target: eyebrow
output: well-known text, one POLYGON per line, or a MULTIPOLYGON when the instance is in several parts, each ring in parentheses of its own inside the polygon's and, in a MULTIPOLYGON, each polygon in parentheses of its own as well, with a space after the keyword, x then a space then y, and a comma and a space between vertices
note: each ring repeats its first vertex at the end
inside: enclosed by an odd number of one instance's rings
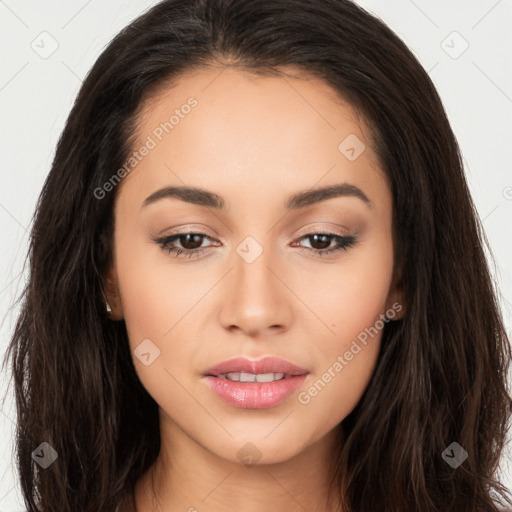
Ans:
MULTIPOLYGON (((351 183, 345 183, 333 185, 321 188, 312 189, 301 191, 290 196, 285 204, 286 210, 294 210, 302 208, 336 197, 355 197, 361 199, 369 208, 373 208, 373 204, 363 191, 351 183)), ((165 198, 176 198, 185 202, 201 206, 209 207, 219 210, 225 209, 225 202, 223 198, 215 193, 201 188, 184 186, 169 186, 157 190, 145 199, 142 205, 144 207, 165 198)))

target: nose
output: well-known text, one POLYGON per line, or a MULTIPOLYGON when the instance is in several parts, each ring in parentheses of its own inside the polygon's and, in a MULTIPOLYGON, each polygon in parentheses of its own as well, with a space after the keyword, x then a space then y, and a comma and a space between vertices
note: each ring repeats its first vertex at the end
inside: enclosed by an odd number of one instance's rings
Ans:
POLYGON ((229 331, 239 331, 247 336, 253 337, 263 337, 289 330, 292 317, 293 293, 286 284, 290 279, 285 262, 279 262, 274 252, 261 246, 262 252, 254 260, 248 256, 253 250, 253 256, 259 252, 258 246, 253 242, 246 245, 241 244, 233 258, 233 267, 222 284, 220 319, 222 326, 229 331))

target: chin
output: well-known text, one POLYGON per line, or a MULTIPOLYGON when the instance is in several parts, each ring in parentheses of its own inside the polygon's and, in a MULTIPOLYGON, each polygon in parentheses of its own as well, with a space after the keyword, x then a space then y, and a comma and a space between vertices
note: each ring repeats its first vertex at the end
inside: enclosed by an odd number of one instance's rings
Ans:
MULTIPOLYGON (((308 441, 304 436, 304 432, 299 432, 302 439, 293 439, 291 432, 284 430, 279 433, 266 429, 254 429, 254 435, 249 435, 246 428, 243 435, 238 436, 232 431, 233 437, 226 441, 226 436, 219 438, 213 444, 211 437, 208 441, 205 446, 218 457, 231 462, 248 466, 259 465, 266 465, 284 462, 300 454, 308 446, 308 441)), ((278 423, 275 423, 273 428, 275 428, 278 423)))

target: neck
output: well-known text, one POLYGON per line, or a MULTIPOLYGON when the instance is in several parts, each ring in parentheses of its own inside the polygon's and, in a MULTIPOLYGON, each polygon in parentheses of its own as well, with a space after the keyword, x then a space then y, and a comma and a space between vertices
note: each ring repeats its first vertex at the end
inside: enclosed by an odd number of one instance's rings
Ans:
POLYGON ((246 512, 266 512, 270 510, 279 510, 283 512, 293 512, 306 510, 310 512, 333 512, 339 509, 339 491, 329 487, 336 451, 340 443, 338 430, 334 429, 321 439, 290 459, 270 464, 256 464, 251 466, 221 458, 198 443, 184 432, 160 410, 161 424, 161 450, 153 466, 140 478, 135 487, 135 500, 137 512, 170 512, 174 511, 203 512, 240 509, 246 512))

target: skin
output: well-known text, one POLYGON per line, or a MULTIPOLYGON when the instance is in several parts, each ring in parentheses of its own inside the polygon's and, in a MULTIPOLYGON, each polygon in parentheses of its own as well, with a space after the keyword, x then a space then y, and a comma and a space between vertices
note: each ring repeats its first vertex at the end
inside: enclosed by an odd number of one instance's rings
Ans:
POLYGON ((308 404, 299 403, 298 394, 308 390, 350 347, 352 342, 397 302, 403 304, 402 296, 393 283, 392 195, 372 148, 368 130, 349 105, 326 84, 289 67, 296 77, 261 77, 228 67, 191 71, 147 101, 139 118, 136 148, 141 146, 154 129, 192 96, 199 102, 123 180, 116 191, 114 263, 106 279, 113 320, 125 320, 132 352, 148 337, 161 353, 148 367, 133 355, 134 366, 144 387, 159 405, 162 449, 156 463, 137 483, 135 497, 138 512, 243 510, 247 512, 335 510, 338 502, 327 486, 338 443, 337 425, 356 407, 375 369, 382 331, 377 333, 308 404), (269 409, 239 409, 225 403, 205 385, 201 372, 224 360, 240 355, 255 359, 270 355, 286 359, 310 372, 302 386, 284 402, 269 409), (371 207, 355 196, 335 197, 298 210, 286 211, 285 202, 292 193, 345 182, 355 185, 371 200, 371 207), (143 201, 158 189, 171 185, 191 185, 212 191, 225 199, 225 212, 167 197, 142 208, 143 201), (195 244, 182 238, 174 246, 206 248, 198 257, 170 254, 152 239, 184 229, 207 234, 195 244), (336 248, 336 240, 318 241, 306 236, 321 232, 356 236, 355 246, 319 256, 312 249, 336 248), (366 149, 352 162, 337 147, 351 133, 366 144, 366 149), (235 251, 248 235, 255 239, 264 252, 250 264, 235 251), (245 466, 236 453, 250 441, 262 455, 255 466, 245 466))

